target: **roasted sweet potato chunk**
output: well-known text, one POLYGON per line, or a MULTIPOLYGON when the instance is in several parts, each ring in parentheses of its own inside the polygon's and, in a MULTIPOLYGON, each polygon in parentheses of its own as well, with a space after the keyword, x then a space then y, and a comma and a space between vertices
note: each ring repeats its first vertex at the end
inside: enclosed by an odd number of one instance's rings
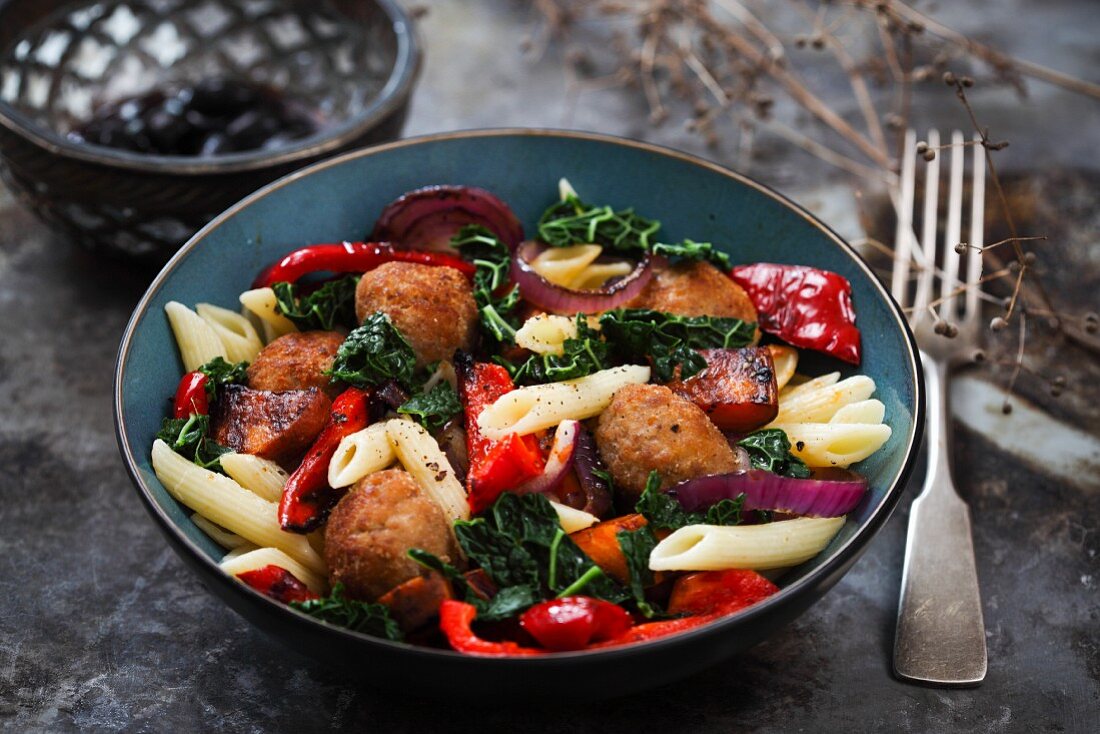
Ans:
POLYGON ((719 429, 730 431, 745 432, 756 429, 774 419, 778 411, 778 390, 772 357, 767 347, 746 347, 739 349, 709 349, 700 351, 707 361, 707 368, 685 380, 674 380, 666 385, 675 393, 699 406, 719 429))
POLYGON ((624 556, 618 543, 617 533, 621 531, 634 531, 646 525, 646 519, 640 514, 630 514, 599 523, 589 528, 574 533, 569 536, 587 556, 609 576, 622 583, 629 583, 629 574, 624 556))
POLYGON ((415 577, 400 584, 379 598, 378 602, 388 607, 392 617, 405 632, 418 629, 438 614, 439 608, 443 600, 453 598, 451 586, 439 573, 432 572, 424 576, 415 577))
POLYGON ((240 453, 255 454, 282 464, 294 461, 306 451, 323 428, 329 413, 331 400, 317 388, 271 392, 234 385, 227 387, 219 398, 212 416, 214 439, 240 453))

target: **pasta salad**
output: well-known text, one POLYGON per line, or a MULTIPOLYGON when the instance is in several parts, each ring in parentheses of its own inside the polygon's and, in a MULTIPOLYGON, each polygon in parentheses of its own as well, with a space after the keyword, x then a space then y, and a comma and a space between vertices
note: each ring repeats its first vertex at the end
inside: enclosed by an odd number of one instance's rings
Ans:
POLYGON ((881 448, 891 435, 871 378, 834 372, 811 377, 798 372, 800 350, 814 350, 858 366, 861 344, 847 279, 816 268, 766 263, 737 264, 708 242, 664 242, 659 222, 627 209, 589 204, 564 179, 529 240, 509 206, 487 190, 462 186, 433 186, 406 193, 384 209, 367 241, 311 245, 289 253, 260 272, 235 307, 169 302, 165 309, 185 371, 151 453, 156 476, 197 525, 226 551, 220 567, 238 581, 307 615, 369 635, 485 656, 525 656, 630 644, 673 634, 743 610, 778 592, 783 572, 820 554, 866 495, 867 481, 849 468, 881 448))

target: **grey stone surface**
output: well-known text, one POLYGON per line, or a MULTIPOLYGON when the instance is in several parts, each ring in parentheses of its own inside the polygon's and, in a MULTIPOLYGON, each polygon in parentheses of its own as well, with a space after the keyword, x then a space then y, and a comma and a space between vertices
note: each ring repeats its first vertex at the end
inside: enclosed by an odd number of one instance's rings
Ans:
MULTIPOLYGON (((112 430, 110 387, 115 352, 125 321, 152 274, 101 260, 55 240, 5 192, 0 191, 0 620, 0 728, 11 731, 317 731, 333 729, 405 732, 522 730, 527 731, 1096 731, 1100 720, 1100 489, 1097 442, 1100 369, 1095 354, 1039 340, 1031 365, 1068 374, 1072 390, 1058 402, 1047 397, 1039 381, 1025 379, 1016 414, 1003 419, 987 376, 974 376, 959 386, 959 484, 973 511, 991 664, 985 685, 975 690, 933 690, 894 681, 889 666, 910 488, 890 522, 840 584, 800 619, 739 658, 653 693, 593 704, 517 707, 486 693, 468 707, 440 706, 411 692, 399 697, 365 688, 266 638, 208 594, 167 547, 133 493, 117 453, 112 430)), ((512 4, 439 2, 423 24, 429 62, 409 126, 409 133, 492 125, 562 125, 562 70, 552 54, 533 67, 522 62, 514 42, 530 21, 530 10, 512 4)), ((1045 88, 1036 97, 1070 111, 1049 119, 1031 110, 1002 118, 1020 152, 1012 161, 1018 171, 1038 167, 1039 224, 1063 249, 1048 269, 1061 305, 1096 304, 1100 264, 1095 145, 1100 108, 1045 88), (1051 138, 1063 127, 1091 141, 1069 157, 1051 138), (1048 171, 1053 164, 1078 166, 1070 171, 1048 171)), ((587 98, 571 125, 643 137, 698 151, 702 148, 679 129, 650 130, 633 96, 615 92, 587 98)), ((1031 43, 1035 58, 1094 75, 1097 37, 1079 30, 1095 9, 1085 1, 1044 3, 1032 15, 1066 22, 1065 46, 1031 43)), ((777 149, 774 166, 755 171, 851 230, 856 221, 844 194, 795 176, 795 165, 777 149)), ((989 31, 1014 38, 1007 15, 989 31)), ((989 108, 1007 110, 1015 103, 990 95, 989 108)), ((1024 14, 1023 2, 998 4, 1024 14)))

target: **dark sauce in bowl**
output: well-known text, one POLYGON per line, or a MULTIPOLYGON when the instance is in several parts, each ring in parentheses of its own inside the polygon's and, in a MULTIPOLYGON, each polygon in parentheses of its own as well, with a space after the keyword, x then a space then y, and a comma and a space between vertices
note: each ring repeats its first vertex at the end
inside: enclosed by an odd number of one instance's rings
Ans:
POLYGON ((306 106, 272 88, 242 81, 218 77, 203 80, 193 85, 153 91, 98 107, 89 121, 73 129, 68 135, 71 140, 142 153, 167 156, 206 156, 276 148, 313 134, 321 125, 321 119, 306 106))

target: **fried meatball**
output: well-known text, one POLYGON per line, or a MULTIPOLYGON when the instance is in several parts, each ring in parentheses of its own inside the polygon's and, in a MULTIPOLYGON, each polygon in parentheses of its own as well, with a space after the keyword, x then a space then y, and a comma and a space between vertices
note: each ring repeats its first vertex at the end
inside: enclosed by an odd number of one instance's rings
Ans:
POLYGON ((626 386, 617 392, 609 406, 599 417, 595 434, 599 451, 613 479, 615 487, 628 499, 636 499, 644 490, 649 473, 655 470, 660 474, 662 489, 694 477, 735 471, 738 466, 737 458, 723 435, 700 408, 663 386, 646 384, 626 386))
POLYGON ((628 305, 632 308, 646 308, 682 316, 732 317, 755 323, 757 319, 756 310, 744 289, 708 262, 688 262, 655 270, 653 277, 642 292, 628 305))
POLYGON ((329 569, 331 584, 344 583, 349 596, 370 601, 377 599, 398 585, 422 574, 423 568, 407 556, 407 551, 414 547, 428 551, 449 562, 457 561, 459 554, 447 520, 439 506, 419 487, 408 473, 400 469, 391 469, 371 474, 357 482, 333 509, 325 529, 324 556, 329 569))
POLYGON ((365 273, 356 289, 356 313, 361 322, 379 310, 388 315, 392 323, 407 339, 415 352, 418 367, 440 360, 450 360, 457 349, 470 350, 477 332, 478 310, 470 284, 464 275, 450 267, 391 262, 365 273))
POLYGON ((315 387, 333 396, 339 391, 324 372, 331 369, 336 353, 345 338, 342 334, 332 331, 291 332, 277 338, 262 349, 247 370, 248 386, 254 389, 273 391, 282 391, 315 387))

